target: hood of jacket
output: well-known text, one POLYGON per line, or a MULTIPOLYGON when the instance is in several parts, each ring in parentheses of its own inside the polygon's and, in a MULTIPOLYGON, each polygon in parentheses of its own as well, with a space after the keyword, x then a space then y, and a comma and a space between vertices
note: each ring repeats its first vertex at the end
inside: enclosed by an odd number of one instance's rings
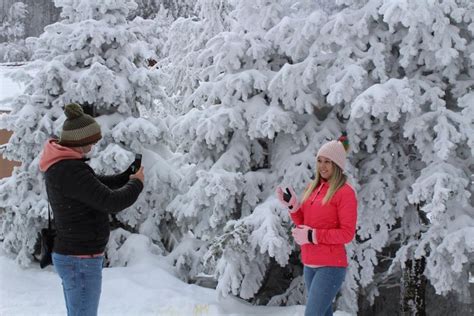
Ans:
POLYGON ((39 167, 41 172, 46 172, 51 166, 60 161, 64 160, 79 159, 83 159, 84 155, 78 152, 71 148, 59 145, 58 140, 54 139, 49 139, 46 143, 42 152, 39 163, 39 167))

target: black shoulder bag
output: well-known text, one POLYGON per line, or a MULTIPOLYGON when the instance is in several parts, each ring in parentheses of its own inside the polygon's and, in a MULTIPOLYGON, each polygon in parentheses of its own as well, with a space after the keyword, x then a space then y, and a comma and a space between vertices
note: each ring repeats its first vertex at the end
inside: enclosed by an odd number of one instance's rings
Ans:
POLYGON ((42 269, 51 264, 52 264, 52 253, 54 242, 56 235, 56 230, 52 228, 51 219, 51 211, 49 203, 48 205, 48 228, 43 228, 39 234, 41 245, 40 262, 40 266, 42 269))

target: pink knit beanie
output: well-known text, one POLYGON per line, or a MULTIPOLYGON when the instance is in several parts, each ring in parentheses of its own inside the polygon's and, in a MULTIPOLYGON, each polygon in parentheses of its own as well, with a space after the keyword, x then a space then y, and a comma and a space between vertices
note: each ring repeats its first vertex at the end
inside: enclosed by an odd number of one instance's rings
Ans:
POLYGON ((342 135, 338 140, 334 140, 327 143, 322 146, 317 153, 317 157, 321 156, 329 159, 337 165, 344 171, 345 169, 345 165, 347 154, 348 144, 347 135, 344 131, 342 135))

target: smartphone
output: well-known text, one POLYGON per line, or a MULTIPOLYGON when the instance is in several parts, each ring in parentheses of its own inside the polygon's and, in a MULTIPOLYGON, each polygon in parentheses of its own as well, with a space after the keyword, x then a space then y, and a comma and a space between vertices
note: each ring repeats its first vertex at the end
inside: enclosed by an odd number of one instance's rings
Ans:
POLYGON ((292 196, 291 191, 290 193, 289 188, 286 188, 286 192, 283 193, 283 199, 286 201, 284 202, 289 202, 292 196))
POLYGON ((135 159, 131 166, 132 175, 133 174, 134 174, 139 170, 141 166, 142 156, 141 154, 136 154, 135 157, 135 159))

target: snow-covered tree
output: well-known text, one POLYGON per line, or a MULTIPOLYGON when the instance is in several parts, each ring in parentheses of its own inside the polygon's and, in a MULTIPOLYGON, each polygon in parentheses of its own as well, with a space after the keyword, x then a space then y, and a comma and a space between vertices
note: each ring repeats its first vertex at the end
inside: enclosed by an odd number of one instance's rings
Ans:
MULTIPOLYGON (((215 273, 220 291, 250 298, 261 288, 271 260, 285 265, 292 247, 284 230, 288 227, 286 215, 271 198, 276 185, 293 185, 300 193, 313 175, 316 151, 327 139, 337 137, 341 130, 348 130, 352 146, 348 172, 358 192, 359 204, 358 241, 347 247, 351 262, 339 303, 340 308, 356 313, 358 296, 362 290, 371 301, 389 280, 425 276, 440 295, 455 292, 467 298, 467 273, 472 262, 473 210, 472 183, 468 180, 473 168, 473 134, 474 115, 471 91, 474 5, 469 1, 432 1, 402 2, 378 0, 340 1, 329 4, 324 1, 232 1, 229 28, 196 46, 193 65, 184 65, 173 91, 186 92, 182 110, 187 113, 178 119, 172 130, 189 164, 185 190, 167 207, 181 226, 192 230, 195 237, 208 242, 209 251, 205 259, 216 263, 217 269, 206 272, 215 273), (387 249, 393 250, 389 258, 391 269, 383 262, 387 249), (186 71, 192 71, 193 83, 186 82, 186 71)), ((191 27, 194 21, 182 22, 182 30, 191 27)), ((198 42, 191 34, 187 39, 190 46, 198 42)))
POLYGON ((6 211, 2 229, 4 237, 3 246, 7 251, 18 254, 17 259, 22 265, 29 262, 38 230, 46 221, 48 208, 43 180, 38 168, 38 157, 47 138, 59 134, 64 118, 62 108, 66 103, 75 102, 93 107, 102 130, 103 139, 95 146, 91 165, 98 173, 107 174, 121 172, 133 161, 133 152, 143 153, 143 163, 146 169, 146 186, 138 201, 130 208, 116 216, 122 225, 132 230, 149 236, 159 244, 160 239, 158 226, 163 215, 164 208, 179 177, 166 162, 171 154, 167 148, 167 126, 158 118, 148 119, 140 116, 140 110, 147 112, 156 106, 156 100, 166 100, 161 87, 161 76, 157 70, 149 68, 147 60, 156 57, 156 48, 147 41, 147 33, 137 26, 138 21, 130 22, 125 19, 136 4, 128 0, 102 1, 56 0, 56 5, 62 8, 62 20, 45 28, 45 32, 36 41, 36 59, 32 66, 38 70, 27 83, 25 94, 14 100, 11 114, 1 116, 0 127, 11 129, 14 133, 2 153, 6 158, 23 162, 21 167, 15 170, 12 177, 0 181, 0 199, 6 211))
POLYGON ((201 0, 161 0, 163 7, 168 10, 173 19, 177 19, 181 17, 186 18, 190 17, 195 15, 196 9, 196 3, 201 0))
POLYGON ((198 56, 208 41, 216 35, 229 29, 230 25, 230 19, 228 15, 229 5, 226 1, 218 0, 200 0, 196 2, 197 17, 180 17, 171 24, 165 45, 163 51, 163 57, 159 62, 158 66, 166 72, 169 79, 166 86, 172 97, 173 105, 168 111, 175 114, 180 114, 185 113, 189 110, 189 106, 185 106, 183 100, 189 96, 199 86, 199 74, 201 70, 198 61, 198 56))
MULTIPOLYGON (((410 2, 370 1, 339 1, 339 6, 325 12, 315 10, 303 20, 293 20, 281 25, 282 45, 298 63, 293 64, 287 76, 299 87, 306 85, 306 73, 311 72, 316 84, 312 94, 323 94, 337 115, 348 119, 347 127, 353 146, 351 162, 354 167, 353 175, 357 183, 360 203, 358 237, 361 242, 349 250, 353 258, 340 303, 344 309, 355 311, 357 287, 356 280, 364 289, 371 300, 378 290, 395 271, 398 263, 404 270, 410 270, 407 265, 419 267, 417 272, 424 274, 440 295, 452 291, 467 297, 468 270, 472 261, 472 223, 473 219, 472 184, 468 182, 473 165, 472 139, 474 118, 469 90, 471 86, 472 58, 473 4, 466 1, 432 1, 410 2), (384 246, 399 249, 390 270, 375 276, 375 267, 380 265, 384 246), (305 71, 296 71, 298 65, 310 61, 310 65, 301 68, 305 71), (307 50, 300 49, 307 47, 304 41, 312 43, 307 50), (303 34, 301 40, 294 34, 303 34)), ((404 308, 417 307, 404 301, 404 308)), ((282 87, 281 93, 288 94, 282 87)))
POLYGON ((7 41, 13 41, 20 38, 24 37, 25 30, 25 26, 24 21, 28 12, 27 7, 23 2, 14 2, 11 6, 7 14, 2 17, 2 23, 0 26, 0 38, 7 41))
POLYGON ((130 13, 134 16, 139 16, 145 19, 149 19, 155 17, 156 15, 160 10, 160 2, 162 1, 156 0, 136 0, 137 8, 130 13))
POLYGON ((27 6, 22 2, 14 2, 6 14, 2 16, 2 20, 0 26, 0 62, 19 61, 24 61, 30 59, 31 52, 29 48, 27 47, 24 39, 25 35, 25 21, 27 13, 27 6))
MULTIPOLYGON (((403 270, 411 270, 416 263, 422 266, 421 271, 440 295, 455 292, 465 299, 469 297, 468 288, 468 272, 474 259, 472 238, 474 218, 474 209, 471 196, 472 188, 469 178, 473 165, 474 116, 472 98, 469 92, 473 84, 470 76, 473 71, 472 55, 473 51, 472 40, 474 32, 474 5, 467 1, 428 1, 403 3, 368 1, 365 17, 372 16, 365 21, 366 31, 359 30, 359 42, 361 33, 366 34, 364 48, 354 62, 358 65, 365 64, 366 88, 352 102, 351 123, 357 150, 368 156, 358 161, 359 183, 366 191, 361 207, 367 214, 364 218, 380 218, 374 222, 361 222, 361 236, 372 240, 370 248, 380 251, 380 246, 395 242, 400 246, 392 266, 399 264, 403 270), (381 213, 381 205, 387 209, 381 213)), ((376 257, 366 252, 361 256, 371 260, 376 257)), ((417 305, 403 302, 406 309, 417 305)), ((346 10, 347 15, 361 10, 346 10)))
MULTIPOLYGON (((217 11, 205 10, 218 13, 194 21, 179 20, 173 24, 174 30, 202 29, 210 31, 198 33, 193 32, 183 41, 190 49, 188 55, 193 57, 179 70, 181 77, 174 76, 177 85, 169 90, 181 93, 184 100, 180 110, 186 113, 178 117, 172 131, 187 164, 182 191, 167 208, 182 229, 191 231, 195 238, 206 242, 208 251, 204 259, 204 271, 217 277, 220 294, 231 293, 247 299, 253 298, 259 290, 267 287, 268 275, 274 267, 287 265, 293 246, 289 238, 289 218, 286 210, 282 209, 274 197, 275 183, 286 183, 302 191, 313 172, 307 166, 314 166, 316 150, 328 137, 335 137, 340 131, 338 124, 332 121, 325 125, 315 116, 315 104, 301 106, 302 100, 285 103, 276 96, 283 78, 276 78, 288 60, 279 54, 277 45, 271 38, 271 31, 291 9, 284 1, 234 1, 227 17, 217 11), (223 30, 209 38, 216 29, 211 23, 215 23, 223 30)), ((220 8, 221 1, 203 1, 202 5, 220 8)), ((289 285, 291 280, 280 274, 278 279, 289 285)))

